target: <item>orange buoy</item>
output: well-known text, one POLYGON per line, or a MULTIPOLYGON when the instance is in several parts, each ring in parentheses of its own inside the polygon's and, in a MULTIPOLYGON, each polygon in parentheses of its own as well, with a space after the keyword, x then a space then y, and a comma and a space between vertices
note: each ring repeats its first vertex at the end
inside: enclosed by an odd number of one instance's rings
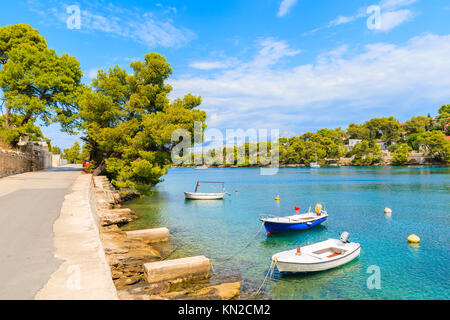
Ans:
POLYGON ((299 206, 295 206, 295 211, 300 211, 300 207, 299 206))

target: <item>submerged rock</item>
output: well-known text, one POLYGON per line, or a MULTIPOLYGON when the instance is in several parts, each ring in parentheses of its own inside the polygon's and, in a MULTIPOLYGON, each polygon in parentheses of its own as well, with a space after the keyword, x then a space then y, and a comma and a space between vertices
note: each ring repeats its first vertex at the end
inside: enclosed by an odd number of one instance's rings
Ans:
POLYGON ((129 209, 110 209, 108 210, 99 210, 98 214, 100 221, 100 225, 105 227, 113 225, 122 226, 127 224, 139 218, 129 209))
POLYGON ((234 298, 240 294, 241 284, 240 282, 235 282, 233 283, 226 283, 209 287, 204 288, 194 293, 193 296, 216 297, 222 300, 230 300, 234 298))
POLYGON ((240 295, 241 291, 241 282, 235 282, 231 283, 225 283, 217 285, 204 287, 200 289, 188 289, 177 291, 170 292, 161 294, 161 296, 171 299, 180 300, 230 300, 240 295))
POLYGON ((177 287, 174 283, 162 282, 150 284, 146 282, 144 275, 144 264, 161 260, 169 256, 173 249, 169 243, 163 243, 156 245, 150 245, 145 239, 130 237, 119 228, 139 218, 130 209, 120 208, 120 202, 125 199, 129 199, 133 196, 129 194, 126 198, 114 189, 106 177, 95 177, 94 181, 98 219, 100 227, 100 236, 111 272, 112 278, 117 290, 119 300, 162 300, 175 299, 230 300, 240 295, 241 282, 233 282, 210 286, 208 280, 191 282, 182 282, 181 287, 177 287))

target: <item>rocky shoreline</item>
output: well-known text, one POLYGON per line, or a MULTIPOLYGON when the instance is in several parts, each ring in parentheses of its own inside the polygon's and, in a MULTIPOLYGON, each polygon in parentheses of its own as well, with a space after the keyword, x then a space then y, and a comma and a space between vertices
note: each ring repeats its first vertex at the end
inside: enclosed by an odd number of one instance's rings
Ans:
POLYGON ((240 295, 241 282, 236 282, 217 284, 211 284, 209 279, 180 283, 175 281, 152 284, 147 283, 144 274, 144 263, 160 261, 168 258, 170 251, 166 245, 155 245, 147 243, 143 240, 135 238, 130 238, 119 228, 139 218, 129 209, 121 207, 123 200, 120 193, 114 188, 106 177, 98 176, 93 178, 94 202, 99 230, 107 261, 111 270, 112 279, 116 287, 119 300, 196 300, 230 300, 240 295))

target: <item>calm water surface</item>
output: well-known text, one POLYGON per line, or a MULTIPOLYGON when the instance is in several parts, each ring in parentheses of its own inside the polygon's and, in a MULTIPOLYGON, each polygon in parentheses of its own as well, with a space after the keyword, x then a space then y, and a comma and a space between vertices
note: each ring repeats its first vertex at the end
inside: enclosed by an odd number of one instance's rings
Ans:
MULTIPOLYGON (((270 258, 274 253, 330 238, 337 238, 339 232, 348 231, 351 235, 350 240, 361 243, 363 251, 361 258, 338 269, 314 274, 285 276, 276 272, 266 291, 265 298, 276 299, 450 299, 450 257, 448 247, 450 239, 450 167, 397 168, 323 168, 318 170, 306 168, 283 168, 275 176, 262 176, 259 169, 253 168, 196 170, 192 169, 173 169, 164 177, 165 181, 158 186, 152 196, 127 203, 141 218, 125 228, 129 230, 164 226, 169 228, 174 238, 171 242, 175 250, 170 258, 203 255, 213 259, 224 259, 245 247, 261 226, 259 214, 288 215, 294 214, 294 206, 300 206, 303 212, 318 202, 324 203, 329 215, 328 223, 307 231, 268 236, 262 231, 250 246, 227 264, 215 265, 212 281, 243 280, 243 293, 241 298, 246 298, 253 293, 262 281, 270 266, 270 258), (224 181, 230 195, 223 201, 185 201, 183 191, 193 191, 197 180, 224 181), (368 267, 376 265, 381 269, 381 290, 369 290, 367 286, 368 267), (406 238, 413 233, 420 235, 421 245, 409 245, 406 238), (392 207, 393 213, 390 217, 383 213, 386 206, 392 207), (280 195, 281 202, 274 201, 275 195, 280 195)), ((215 188, 202 184, 199 191, 211 192, 215 188)))

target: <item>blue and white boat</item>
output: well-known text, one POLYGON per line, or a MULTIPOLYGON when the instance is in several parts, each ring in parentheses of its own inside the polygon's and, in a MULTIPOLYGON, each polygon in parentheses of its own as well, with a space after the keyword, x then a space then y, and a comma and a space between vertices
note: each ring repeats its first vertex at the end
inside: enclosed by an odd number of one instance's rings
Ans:
POLYGON ((264 224, 264 226, 268 234, 292 231, 298 231, 307 230, 319 225, 328 220, 328 216, 327 211, 321 210, 318 212, 311 212, 304 214, 299 214, 291 216, 282 217, 270 216, 261 216, 260 219, 264 224))

